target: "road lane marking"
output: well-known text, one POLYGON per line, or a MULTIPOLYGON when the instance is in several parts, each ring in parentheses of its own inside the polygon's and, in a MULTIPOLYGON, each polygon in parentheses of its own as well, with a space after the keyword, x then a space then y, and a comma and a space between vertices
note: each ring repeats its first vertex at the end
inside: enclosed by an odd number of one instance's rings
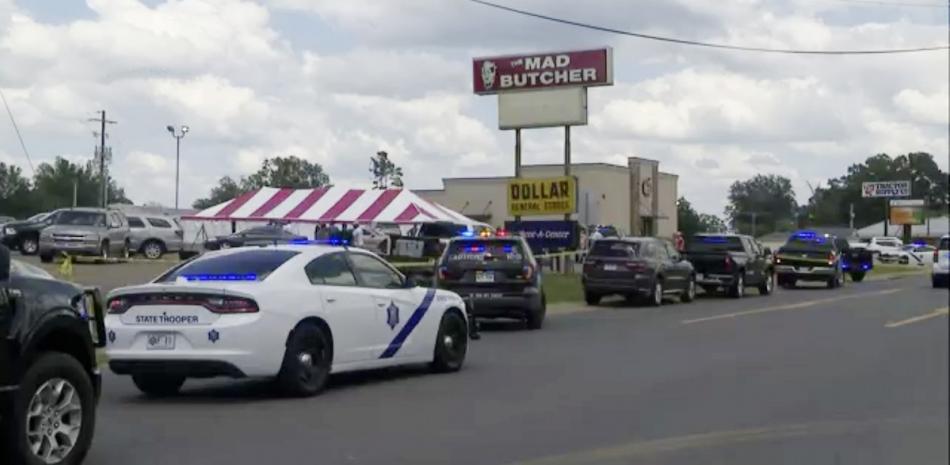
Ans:
POLYGON ((904 290, 903 288, 894 288, 871 292, 858 293, 808 301, 750 310, 717 315, 694 319, 682 320, 681 324, 689 324, 726 319, 730 319, 740 317, 787 310, 795 310, 838 301, 856 298, 876 296, 890 294, 904 290))
POLYGON ((670 454, 692 450, 707 450, 750 443, 762 443, 800 438, 824 438, 862 434, 872 431, 879 433, 883 430, 887 431, 912 429, 929 430, 945 425, 945 418, 933 417, 895 417, 879 419, 826 421, 709 432, 623 443, 616 445, 515 462, 511 465, 572 465, 597 463, 604 464, 634 463, 633 459, 661 458, 670 454))
POLYGON ((895 328, 927 320, 933 318, 950 314, 950 308, 944 307, 935 309, 929 313, 894 322, 889 322, 885 324, 885 328, 895 328))

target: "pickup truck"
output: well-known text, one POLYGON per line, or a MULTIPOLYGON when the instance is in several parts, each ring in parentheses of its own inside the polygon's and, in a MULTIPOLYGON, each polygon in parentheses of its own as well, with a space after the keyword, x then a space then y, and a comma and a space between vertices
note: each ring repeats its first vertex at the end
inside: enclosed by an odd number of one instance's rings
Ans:
POLYGON ((50 464, 57 465, 72 465, 81 463, 92 441, 96 417, 96 406, 100 391, 100 373, 97 367, 95 348, 105 346, 105 331, 102 301, 97 290, 80 288, 70 283, 57 280, 42 269, 10 259, 10 251, 4 246, 0 246, 0 456, 3 464, 20 465, 50 464))
POLYGON ((793 234, 777 252, 774 262, 778 284, 783 287, 791 288, 796 286, 798 281, 813 281, 825 282, 830 289, 845 285, 845 274, 849 274, 854 282, 860 282, 873 267, 873 254, 866 249, 852 248, 845 239, 812 231, 801 231, 793 234))
POLYGON ((760 294, 767 295, 773 291, 774 272, 770 248, 763 247, 750 236, 733 234, 697 234, 686 240, 686 259, 692 263, 696 273, 696 282, 709 294, 721 288, 726 290, 729 295, 735 298, 744 297, 746 287, 752 286, 757 288, 760 294))

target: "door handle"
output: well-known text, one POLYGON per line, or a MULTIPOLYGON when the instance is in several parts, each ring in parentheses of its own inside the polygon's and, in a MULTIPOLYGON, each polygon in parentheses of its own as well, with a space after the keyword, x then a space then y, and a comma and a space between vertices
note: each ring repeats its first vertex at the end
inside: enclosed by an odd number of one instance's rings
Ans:
POLYGON ((327 303, 335 303, 337 299, 335 298, 331 298, 329 297, 325 299, 327 303))
POLYGON ((384 302, 378 302, 376 303, 377 307, 378 307, 382 308, 386 306, 386 303, 384 302))

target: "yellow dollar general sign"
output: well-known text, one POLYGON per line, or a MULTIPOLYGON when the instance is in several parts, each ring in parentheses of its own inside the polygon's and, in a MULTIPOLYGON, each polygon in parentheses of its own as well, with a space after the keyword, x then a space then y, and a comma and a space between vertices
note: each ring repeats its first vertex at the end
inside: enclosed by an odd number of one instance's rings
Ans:
POLYGON ((550 215, 575 213, 576 209, 576 179, 570 175, 565 177, 522 179, 513 179, 508 182, 508 209, 509 215, 516 216, 550 215))

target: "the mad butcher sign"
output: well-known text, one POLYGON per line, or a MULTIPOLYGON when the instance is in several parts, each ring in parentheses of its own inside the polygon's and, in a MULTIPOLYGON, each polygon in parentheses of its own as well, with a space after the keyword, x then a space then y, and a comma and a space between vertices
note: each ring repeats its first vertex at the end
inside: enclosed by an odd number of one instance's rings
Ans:
POLYGON ((473 60, 474 91, 478 94, 490 94, 521 90, 535 90, 566 87, 579 87, 611 85, 613 80, 612 71, 612 55, 610 47, 601 49, 477 58, 473 60))

